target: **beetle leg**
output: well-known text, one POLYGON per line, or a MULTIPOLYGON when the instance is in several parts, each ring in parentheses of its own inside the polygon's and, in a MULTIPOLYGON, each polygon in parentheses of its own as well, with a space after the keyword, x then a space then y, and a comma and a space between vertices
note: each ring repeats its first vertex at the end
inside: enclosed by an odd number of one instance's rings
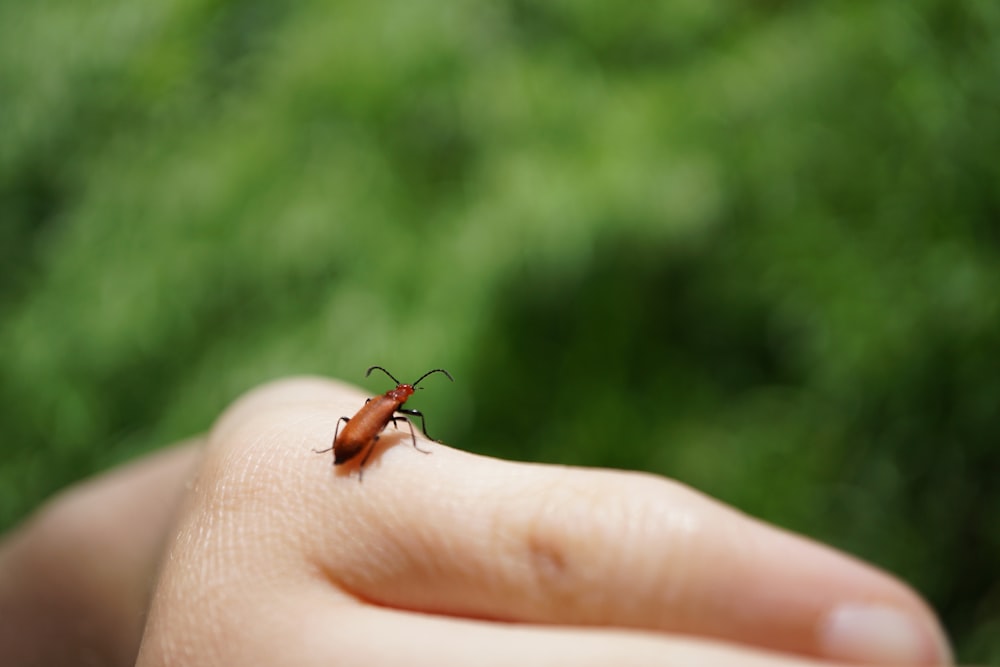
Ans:
MULTIPOLYGON (((391 421, 401 420, 408 424, 409 428, 411 432, 411 437, 414 448, 418 451, 427 454, 431 452, 428 450, 424 450, 417 446, 415 437, 415 433, 412 422, 406 417, 399 416, 401 417, 393 417, 391 421)), ((409 413, 409 411, 400 410, 397 412, 405 412, 409 413)))
POLYGON ((359 483, 361 482, 363 474, 363 469, 365 464, 374 450, 377 443, 381 436, 375 435, 373 439, 360 463, 358 467, 358 473, 359 483))
POLYGON ((405 414, 420 417, 421 421, 421 426, 424 433, 430 439, 434 440, 435 442, 439 442, 438 440, 431 438, 427 432, 425 420, 425 416, 418 410, 401 408, 396 411, 405 414))
POLYGON ((339 430, 340 422, 348 423, 350 421, 350 417, 342 416, 338 421, 335 430, 335 435, 333 441, 335 443, 339 434, 339 430))
MULTIPOLYGON (((388 419, 393 424, 396 429, 399 429, 397 421, 409 421, 406 417, 395 416, 388 419)), ((412 430, 412 424, 411 426, 411 432, 412 430)))
POLYGON ((330 451, 334 448, 339 431, 340 422, 342 421, 346 423, 350 421, 350 418, 342 416, 342 417, 338 419, 334 437, 331 446, 325 449, 321 450, 312 450, 316 453, 325 453, 330 451))

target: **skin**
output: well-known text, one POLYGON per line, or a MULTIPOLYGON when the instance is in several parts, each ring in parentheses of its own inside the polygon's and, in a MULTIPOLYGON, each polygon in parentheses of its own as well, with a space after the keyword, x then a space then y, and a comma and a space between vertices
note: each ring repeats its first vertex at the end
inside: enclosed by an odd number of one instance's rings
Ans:
POLYGON ((410 433, 384 432, 359 484, 354 462, 335 467, 312 450, 327 446, 339 415, 355 413, 366 397, 353 387, 318 379, 294 379, 267 385, 243 397, 227 410, 204 440, 180 444, 65 491, 0 543, 0 653, 9 665, 482 665, 691 665, 801 667, 834 658, 885 664, 900 661, 856 654, 829 642, 831 610, 873 605, 907 619, 916 643, 906 664, 938 664, 948 661, 948 648, 933 614, 914 592, 890 576, 841 553, 752 519, 676 482, 645 474, 519 463, 485 458, 419 438, 427 456, 410 447, 410 433))

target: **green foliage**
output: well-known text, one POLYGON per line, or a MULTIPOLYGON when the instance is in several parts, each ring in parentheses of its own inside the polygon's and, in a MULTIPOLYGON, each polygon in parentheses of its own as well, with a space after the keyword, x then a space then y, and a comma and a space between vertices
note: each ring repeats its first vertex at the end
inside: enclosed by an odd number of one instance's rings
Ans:
POLYGON ((0 472, 0 527, 10 525, 57 488, 124 458, 206 428, 229 400, 259 382, 291 373, 322 373, 356 381, 375 362, 407 377, 431 367, 449 367, 459 382, 420 397, 437 435, 471 450, 524 459, 645 469, 680 479, 753 513, 872 559, 914 583, 940 609, 966 660, 999 662, 1000 489, 1000 174, 1000 5, 990 0, 839 3, 746 3, 688 0, 620 6, 590 0, 339 3, 184 0, 86 3, 51 1, 0 4, 0 416, 6 433, 0 472))

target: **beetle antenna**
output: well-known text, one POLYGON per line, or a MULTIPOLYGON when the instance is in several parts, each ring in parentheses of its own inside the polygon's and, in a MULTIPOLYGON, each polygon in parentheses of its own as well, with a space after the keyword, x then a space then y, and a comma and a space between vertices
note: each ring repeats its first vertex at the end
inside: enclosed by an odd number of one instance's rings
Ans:
POLYGON ((415 387, 418 383, 431 374, 440 372, 447 376, 453 383, 454 381, 453 377, 445 370, 443 369, 434 369, 429 371, 420 377, 417 381, 413 382, 411 386, 415 387))
POLYGON ((369 377, 371 372, 376 369, 380 370, 383 372, 397 384, 397 386, 401 384, 391 373, 384 368, 380 366, 373 366, 367 369, 365 376, 369 377))

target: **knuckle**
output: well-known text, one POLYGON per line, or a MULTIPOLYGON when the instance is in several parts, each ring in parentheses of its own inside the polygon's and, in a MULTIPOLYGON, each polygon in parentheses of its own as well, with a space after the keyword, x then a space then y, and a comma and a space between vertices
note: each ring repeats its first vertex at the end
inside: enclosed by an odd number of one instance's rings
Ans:
POLYGON ((643 610, 662 607, 685 596, 683 589, 689 567, 698 567, 695 557, 703 523, 688 501, 689 492, 681 485, 657 478, 634 475, 624 485, 620 473, 595 472, 580 477, 578 472, 559 483, 553 484, 534 497, 519 543, 520 559, 538 598, 531 603, 545 614, 557 612, 564 618, 568 610, 579 623, 603 622, 610 607, 642 619, 643 610), (629 590, 634 597, 624 612, 615 597, 622 590, 629 590))
POLYGON ((601 596, 606 589, 601 583, 608 575, 623 551, 621 547, 625 522, 619 500, 588 485, 582 485, 568 478, 548 487, 537 496, 528 511, 519 546, 520 560, 527 569, 531 588, 541 597, 533 603, 548 615, 557 612, 564 614, 570 609, 582 621, 589 612, 605 606, 601 596))
POLYGON ((310 435, 307 422, 325 420, 317 415, 303 414, 303 410, 281 406, 264 409, 248 415, 239 424, 230 424, 222 431, 214 431, 208 440, 203 460, 191 490, 196 500, 217 513, 251 512, 259 516, 267 516, 284 507, 290 494, 295 497, 295 481, 299 474, 295 465, 304 456, 311 453, 310 435))

